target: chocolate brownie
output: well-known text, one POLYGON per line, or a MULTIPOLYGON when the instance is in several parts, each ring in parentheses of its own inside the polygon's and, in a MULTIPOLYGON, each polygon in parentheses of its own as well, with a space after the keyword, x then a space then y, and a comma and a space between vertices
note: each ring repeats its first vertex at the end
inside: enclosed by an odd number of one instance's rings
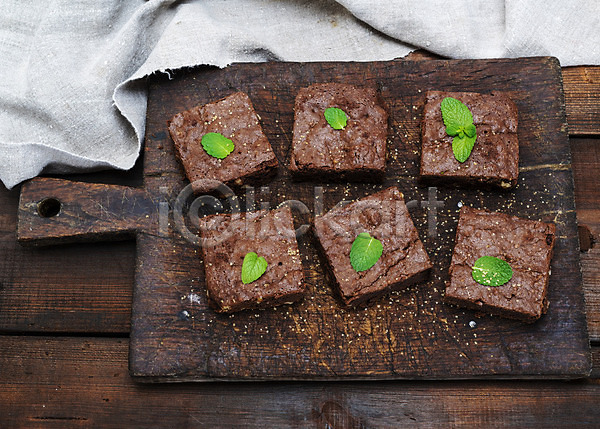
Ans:
POLYGON ((251 308, 264 308, 297 301, 303 297, 305 290, 303 271, 290 209, 286 206, 275 210, 263 210, 232 215, 222 214, 208 216, 200 219, 201 252, 204 263, 207 291, 210 305, 218 312, 233 312, 251 308), (241 279, 241 271, 244 258, 249 251, 265 258, 268 264, 266 271, 259 279, 248 284, 244 284, 241 279))
POLYGON ((176 152, 184 167, 187 177, 191 183, 195 192, 208 191, 217 187, 218 182, 239 186, 258 179, 262 181, 276 173, 278 162, 270 144, 264 134, 257 115, 247 94, 240 91, 223 99, 176 114, 167 124, 176 148, 176 152), (223 159, 214 158, 205 151, 201 143, 203 136, 209 132, 219 133, 232 140, 235 146, 234 150, 223 159))
POLYGON ((322 83, 301 89, 297 95, 294 108, 295 116, 291 157, 289 168, 295 178, 305 179, 318 178, 353 180, 382 179, 384 175, 386 162, 386 145, 388 130, 388 114, 379 101, 377 91, 373 88, 362 88, 347 84, 331 83, 322 83), (342 109, 347 115, 347 124, 344 129, 335 129, 329 125, 324 115, 325 110, 331 107, 342 109))
POLYGON ((489 95, 465 92, 427 91, 422 124, 422 145, 420 175, 424 178, 442 182, 483 183, 504 188, 510 188, 517 185, 519 157, 519 147, 517 134, 518 114, 516 104, 507 96, 500 93, 493 93, 489 95), (473 149, 466 162, 460 163, 455 159, 452 148, 453 137, 447 135, 440 106, 442 101, 446 96, 457 99, 466 105, 473 115, 473 122, 477 129, 477 138, 473 149))
POLYGON ((550 266, 555 238, 555 224, 523 219, 505 214, 485 211, 463 206, 461 210, 456 235, 456 241, 450 267, 450 279, 446 287, 445 301, 453 304, 527 322, 532 322, 540 318, 547 308, 547 287, 550 274, 550 266), (502 286, 485 286, 478 283, 472 278, 472 268, 476 260, 483 256, 491 256, 499 258, 509 263, 513 272, 512 279, 502 286))
POLYGON ((409 214, 403 199, 403 195, 396 187, 391 187, 341 207, 336 207, 324 215, 315 219, 314 226, 316 235, 328 267, 334 279, 342 299, 346 305, 355 305, 392 290, 396 290, 425 279, 431 267, 430 261, 409 214), (357 273, 351 264, 349 255, 353 243, 358 234, 367 232, 373 237, 381 241, 383 248, 382 255, 372 268, 357 273))

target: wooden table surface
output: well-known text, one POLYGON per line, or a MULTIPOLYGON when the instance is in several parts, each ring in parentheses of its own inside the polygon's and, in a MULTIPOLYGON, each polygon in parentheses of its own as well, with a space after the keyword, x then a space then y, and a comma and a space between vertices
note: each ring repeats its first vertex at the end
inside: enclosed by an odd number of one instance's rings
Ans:
MULTIPOLYGON (((592 345, 594 366, 590 378, 573 381, 496 381, 286 382, 171 384, 145 385, 135 383, 128 374, 128 349, 135 256, 135 242, 123 242, 69 245, 38 249, 21 247, 16 240, 16 219, 20 187, 9 191, 0 186, 0 427, 119 427, 147 425, 165 427, 321 427, 325 428, 392 427, 408 424, 427 427, 468 426, 505 426, 526 427, 599 425, 600 416, 600 242, 600 67, 580 67, 563 68, 581 248, 581 254, 589 333, 592 345)), ((75 180, 141 186, 142 168, 140 161, 130 172, 109 172, 71 176, 75 180)))

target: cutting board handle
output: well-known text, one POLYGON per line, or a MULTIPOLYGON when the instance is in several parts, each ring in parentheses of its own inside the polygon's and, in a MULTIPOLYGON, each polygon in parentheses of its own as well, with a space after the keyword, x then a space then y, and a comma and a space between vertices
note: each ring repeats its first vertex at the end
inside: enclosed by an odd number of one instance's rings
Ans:
POLYGON ((22 244, 43 245, 72 242, 112 240, 124 239, 132 236, 147 223, 155 211, 151 200, 143 189, 104 184, 77 182, 52 178, 36 178, 24 184, 21 191, 18 213, 17 238, 22 244))

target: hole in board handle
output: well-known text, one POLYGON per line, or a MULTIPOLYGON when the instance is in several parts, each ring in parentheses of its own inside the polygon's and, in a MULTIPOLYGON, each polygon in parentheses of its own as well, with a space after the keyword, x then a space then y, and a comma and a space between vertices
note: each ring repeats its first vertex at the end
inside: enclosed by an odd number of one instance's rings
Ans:
POLYGON ((61 209, 61 203, 58 199, 54 198, 46 198, 38 203, 37 208, 38 213, 41 217, 48 218, 58 215, 61 209))

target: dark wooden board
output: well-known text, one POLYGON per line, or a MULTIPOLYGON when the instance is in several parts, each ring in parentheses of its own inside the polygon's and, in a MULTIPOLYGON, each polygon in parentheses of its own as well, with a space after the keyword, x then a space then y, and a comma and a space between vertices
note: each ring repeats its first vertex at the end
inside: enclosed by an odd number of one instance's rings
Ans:
MULTIPOLYGON (((536 58, 515 60, 455 61, 402 61, 371 63, 251 64, 236 65, 223 69, 198 69, 178 76, 173 81, 157 80, 150 86, 144 168, 145 190, 132 192, 130 202, 122 200, 123 189, 114 186, 103 189, 107 195, 100 207, 92 205, 83 209, 72 200, 57 217, 42 220, 51 223, 75 209, 80 217, 90 216, 84 235, 77 222, 59 222, 60 229, 44 228, 30 202, 40 201, 39 180, 23 188, 19 229, 21 240, 68 240, 93 239, 96 225, 103 236, 137 229, 138 258, 132 315, 130 371, 141 380, 292 379, 357 379, 509 377, 578 377, 588 375, 591 365, 581 283, 571 167, 560 68, 556 59, 536 58), (276 179, 254 193, 255 204, 273 207, 289 199, 303 202, 311 215, 327 210, 340 201, 361 197, 394 183, 411 203, 411 214, 435 266, 431 280, 354 310, 343 309, 324 273, 310 233, 299 239, 310 295, 300 304, 261 311, 219 316, 207 306, 198 248, 185 238, 195 236, 191 214, 176 215, 172 209, 187 184, 166 131, 166 122, 174 113, 227 95, 241 89, 249 93, 282 166, 276 179), (441 300, 454 237, 459 203, 557 223, 559 237, 552 267, 549 313, 533 325, 489 317, 441 304, 441 300), (433 191, 417 181, 420 120, 424 92, 429 89, 508 92, 519 106, 521 157, 519 185, 511 192, 437 187, 436 196, 445 205, 437 209, 437 235, 428 236, 428 194, 433 191), (323 80, 377 85, 391 113, 390 157, 385 184, 292 183, 285 168, 291 137, 294 95, 300 87, 323 80), (119 226, 112 229, 107 219, 114 219, 119 226), (134 207, 144 207, 148 217, 134 207)), ((299 216, 298 223, 308 223, 306 216, 299 216)), ((238 194, 244 207, 244 192, 238 194)), ((69 183, 62 189, 68 194, 69 183)))

